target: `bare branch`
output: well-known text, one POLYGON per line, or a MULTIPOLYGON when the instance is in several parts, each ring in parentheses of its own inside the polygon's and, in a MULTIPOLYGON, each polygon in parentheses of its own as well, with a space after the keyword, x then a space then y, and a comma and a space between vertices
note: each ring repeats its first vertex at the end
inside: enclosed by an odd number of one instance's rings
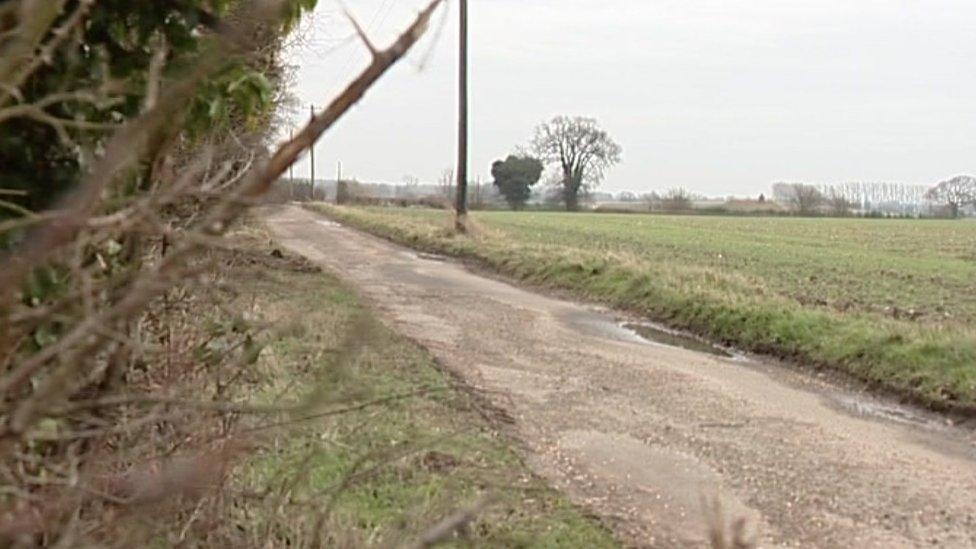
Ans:
POLYGON ((62 24, 51 32, 52 38, 37 51, 33 51, 36 43, 40 41, 48 31, 48 25, 53 22, 67 0, 59 0, 54 6, 44 2, 24 2, 23 4, 30 7, 22 12, 21 26, 26 27, 22 33, 22 41, 6 62, 0 62, 0 79, 5 85, 0 100, 0 105, 6 104, 13 95, 10 90, 18 90, 39 67, 50 62, 52 56, 74 29, 81 25, 94 5, 96 0, 80 0, 74 11, 62 24))
POLYGON ((423 535, 415 547, 419 549, 432 547, 449 540, 458 533, 463 533, 471 522, 477 519, 494 501, 493 497, 487 496, 469 508, 463 509, 444 519, 423 535))
POLYGON ((162 83, 162 73, 165 66, 168 50, 165 37, 158 35, 154 41, 154 51, 150 63, 147 80, 143 111, 148 111, 155 107, 158 101, 159 94, 162 83))
POLYGON ((323 112, 316 114, 308 124, 290 140, 281 145, 265 166, 253 172, 249 185, 253 194, 263 194, 319 137, 333 126, 353 105, 359 101, 378 79, 413 47, 429 26, 432 15, 444 0, 433 0, 417 17, 404 33, 389 47, 375 55, 372 62, 323 112))
MULTIPOLYGON (((195 238, 183 240, 154 270, 153 275, 140 278, 126 296, 113 307, 82 321, 55 343, 40 350, 0 381, 0 395, 19 387, 48 362, 66 352, 60 367, 46 378, 28 400, 21 402, 2 432, 3 436, 19 435, 37 419, 37 404, 55 392, 62 391, 72 383, 75 361, 86 355, 105 338, 96 328, 131 315, 175 280, 188 255, 209 242, 206 237, 221 235, 243 209, 246 199, 262 195, 305 150, 347 112, 386 71, 409 51, 426 29, 433 13, 443 0, 433 0, 400 37, 377 57, 324 112, 315 116, 295 138, 283 144, 270 160, 256 165, 243 180, 240 191, 221 203, 201 221, 199 233, 195 238)), ((67 215, 48 225, 31 241, 33 245, 25 256, 11 260, 11 268, 0 274, 0 291, 12 292, 27 269, 50 255, 55 248, 71 238, 84 223, 100 195, 101 189, 138 156, 139 145, 194 88, 197 81, 208 72, 213 63, 212 57, 208 62, 202 61, 194 76, 181 83, 161 101, 158 106, 118 132, 108 145, 104 159, 85 180, 67 215)))
MULTIPOLYGON (((31 104, 18 104, 0 110, 0 123, 13 118, 28 116, 34 113, 41 113, 50 106, 62 103, 89 103, 101 108, 107 108, 118 104, 124 101, 122 97, 110 97, 100 94, 96 94, 89 91, 76 91, 51 94, 31 104)), ((114 129, 119 126, 116 125, 109 129, 114 129)))

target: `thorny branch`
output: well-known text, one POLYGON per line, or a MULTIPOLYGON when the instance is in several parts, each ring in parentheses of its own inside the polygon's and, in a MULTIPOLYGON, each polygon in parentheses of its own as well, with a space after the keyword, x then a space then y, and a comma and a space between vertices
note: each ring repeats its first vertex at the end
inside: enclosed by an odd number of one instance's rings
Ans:
POLYGON ((48 42, 37 48, 36 44, 40 42, 48 31, 48 25, 53 22, 60 13, 67 1, 45 2, 33 0, 21 2, 23 12, 19 18, 21 23, 19 38, 0 58, 7 61, 0 61, 0 82, 4 82, 4 89, 0 90, 0 106, 6 104, 11 98, 20 96, 19 90, 31 75, 46 63, 50 63, 55 52, 70 35, 72 31, 82 25, 96 0, 80 0, 74 11, 61 25, 50 32, 51 36, 48 42))
MULTIPOLYGON (((41 505, 26 515, 15 513, 0 521, 0 543, 22 532, 44 532, 46 522, 63 516, 78 517, 72 510, 83 504, 121 504, 127 500, 93 482, 78 482, 87 467, 83 449, 101 448, 120 437, 143 433, 153 441, 171 437, 169 453, 193 440, 202 445, 224 444, 247 431, 233 428, 236 418, 247 415, 296 417, 251 428, 258 431, 360 409, 409 396, 397 395, 346 407, 301 415, 299 408, 197 401, 149 394, 120 394, 115 383, 133 355, 148 352, 139 341, 137 320, 152 301, 169 296, 175 286, 200 270, 192 260, 203 251, 223 244, 221 238, 231 225, 273 185, 301 155, 366 94, 371 87, 417 43, 443 0, 432 0, 391 46, 378 50, 351 16, 357 32, 372 56, 371 64, 301 130, 269 154, 248 142, 204 148, 192 160, 176 162, 171 154, 178 149, 165 136, 201 83, 230 55, 247 55, 255 28, 279 14, 284 2, 251 2, 254 12, 215 26, 215 43, 175 82, 163 85, 166 45, 160 41, 153 57, 142 114, 121 126, 55 116, 53 106, 68 103, 86 103, 106 107, 120 100, 105 91, 63 91, 26 104, 19 88, 41 67, 49 61, 68 36, 82 25, 97 0, 79 0, 56 28, 51 28, 68 2, 20 1, 24 16, 0 64, 0 122, 24 116, 52 126, 62 141, 71 143, 69 128, 113 132, 73 193, 55 208, 0 223, 0 232, 27 228, 26 241, 0 259, 0 398, 0 479, 21 479, 24 484, 8 491, 16 500, 41 505), (73 285, 54 301, 24 306, 20 289, 36 269, 51 265, 64 266, 73 285), (105 198, 124 176, 141 163, 154 166, 151 189, 120 205, 108 205, 105 198), (75 452, 66 465, 34 463, 24 447, 38 444, 55 444, 75 452), (194 412, 222 418, 220 432, 181 435, 180 422, 194 412), (40 326, 58 324, 58 336, 31 351, 25 344, 40 326), (189 200, 198 206, 175 226, 164 210, 181 208, 189 200), (133 269, 116 272, 106 258, 111 254, 127 254, 133 269), (36 494, 70 486, 84 488, 54 500, 36 494), (160 255, 144 259, 140 242, 159 242, 160 255), (50 431, 44 421, 74 420, 75 427, 50 431), (22 473, 43 466, 54 476, 41 485, 36 474, 22 473), (217 150, 226 160, 213 162, 217 150)), ((70 518, 60 538, 67 541, 78 534, 77 519, 70 518)), ((234 452, 216 453, 229 459, 234 452)))

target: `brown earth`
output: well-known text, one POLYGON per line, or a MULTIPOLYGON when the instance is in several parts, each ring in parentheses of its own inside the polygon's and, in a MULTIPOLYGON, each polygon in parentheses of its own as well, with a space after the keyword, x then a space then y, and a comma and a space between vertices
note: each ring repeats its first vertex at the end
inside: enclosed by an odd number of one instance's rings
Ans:
POLYGON ((726 357, 647 341, 622 326, 623 319, 612 312, 534 293, 473 273, 457 262, 426 256, 336 224, 298 206, 284 206, 262 212, 279 244, 333 271, 358 290, 394 328, 422 344, 452 373, 483 395, 511 421, 510 432, 523 445, 527 460, 539 474, 604 519, 626 543, 641 546, 707 546, 708 525, 717 523, 715 501, 719 502, 724 525, 744 517, 747 531, 760 546, 879 547, 976 547, 976 436, 972 430, 950 425, 948 420, 831 384, 813 375, 743 357, 726 357))

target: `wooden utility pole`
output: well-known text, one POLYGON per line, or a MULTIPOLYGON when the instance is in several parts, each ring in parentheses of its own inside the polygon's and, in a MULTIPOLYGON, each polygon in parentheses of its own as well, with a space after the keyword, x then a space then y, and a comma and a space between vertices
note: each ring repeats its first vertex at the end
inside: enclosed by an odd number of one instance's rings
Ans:
POLYGON ((466 231, 467 199, 468 138, 468 0, 459 0, 460 14, 459 86, 459 117, 457 182, 455 227, 457 231, 462 232, 466 231))
MULTIPOLYGON (((310 189, 309 200, 314 201, 315 175, 315 141, 313 140, 309 148, 310 150, 310 189)), ((315 109, 314 104, 310 106, 311 116, 314 120, 315 114, 315 109)))
MULTIPOLYGON (((290 200, 294 201, 294 181, 293 164, 289 164, 289 196, 290 200)), ((290 141, 294 139, 294 131, 292 128, 289 133, 290 137, 290 141)))
POLYGON ((337 163, 336 188, 336 204, 344 204, 348 199, 348 190, 346 185, 342 180, 342 164, 340 159, 337 163))

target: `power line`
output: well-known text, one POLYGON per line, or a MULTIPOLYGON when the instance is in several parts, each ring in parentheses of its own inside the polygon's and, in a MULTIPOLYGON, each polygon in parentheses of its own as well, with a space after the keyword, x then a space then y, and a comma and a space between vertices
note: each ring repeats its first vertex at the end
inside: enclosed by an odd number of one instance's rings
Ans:
MULTIPOLYGON (((389 6, 383 14, 378 24, 378 27, 381 28, 392 11, 393 4, 388 0, 384 1, 384 6, 389 3, 389 6)), ((383 8, 382 6, 380 12, 383 8)), ((372 26, 372 23, 369 25, 372 26)))
POLYGON ((382 17, 379 24, 382 26, 390 12, 392 11, 392 7, 391 0, 384 0, 380 7, 374 15, 370 22, 367 26, 368 31, 373 29, 373 25, 380 13, 386 10, 382 17))
MULTIPOLYGON (((393 5, 391 0, 383 0, 382 4, 379 7, 373 14, 365 28, 365 32, 368 34, 372 32, 374 28, 374 25, 382 12, 386 9, 386 12, 383 16, 381 24, 386 18, 392 10, 393 5)), ((351 51, 347 57, 341 69, 337 71, 333 85, 337 84, 342 75, 349 69, 353 61, 355 55, 355 51, 351 51)))

